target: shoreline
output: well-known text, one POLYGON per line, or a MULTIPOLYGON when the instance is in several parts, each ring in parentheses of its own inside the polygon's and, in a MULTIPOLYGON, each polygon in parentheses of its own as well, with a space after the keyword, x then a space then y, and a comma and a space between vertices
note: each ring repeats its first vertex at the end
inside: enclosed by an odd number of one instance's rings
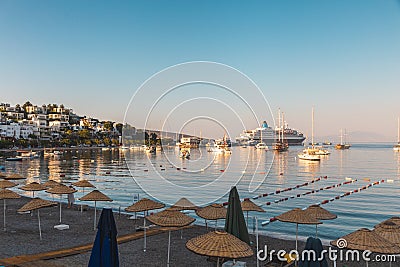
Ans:
MULTIPOLYGON (((62 222, 69 225, 71 229, 59 231, 52 226, 59 224, 59 206, 41 209, 40 214, 43 240, 39 240, 37 211, 33 211, 33 217, 29 214, 19 214, 15 211, 29 201, 27 197, 14 200, 7 200, 7 231, 0 231, 0 261, 5 258, 46 252, 93 243, 97 231, 93 231, 93 222, 94 210, 91 206, 81 213, 79 204, 75 204, 73 208, 67 210, 65 202, 62 205, 62 222)), ((120 266, 165 266, 167 255, 167 244, 168 236, 167 232, 147 237, 147 251, 143 253, 143 238, 126 242, 118 245, 120 266)), ((171 266, 187 266, 194 262, 196 264, 191 266, 215 266, 215 263, 207 261, 207 257, 198 255, 186 249, 185 244, 189 239, 212 230, 200 225, 194 225, 183 230, 181 239, 181 230, 171 232, 171 266)), ((55 259, 50 259, 45 261, 56 266, 87 266, 92 251, 55 259)), ((273 249, 277 251, 281 249, 289 251, 295 248, 295 241, 275 238, 269 236, 259 235, 259 249, 267 245, 269 250, 273 249)), ((134 225, 142 225, 143 221, 140 217, 136 222, 128 218, 132 215, 113 213, 117 226, 119 236, 130 234, 134 232, 134 225)), ((256 255, 249 258, 242 259, 249 266, 256 266, 256 255)), ((254 234, 250 234, 252 251, 256 251, 256 243, 254 234)), ((303 249, 305 244, 303 241, 299 241, 299 248, 303 249)), ((260 266, 264 266, 266 262, 260 262, 260 266)), ((358 266, 356 262, 354 265, 346 264, 348 266, 358 266)), ((99 217, 101 210, 96 210, 99 217)), ((380 266, 373 264, 369 266, 380 266)))

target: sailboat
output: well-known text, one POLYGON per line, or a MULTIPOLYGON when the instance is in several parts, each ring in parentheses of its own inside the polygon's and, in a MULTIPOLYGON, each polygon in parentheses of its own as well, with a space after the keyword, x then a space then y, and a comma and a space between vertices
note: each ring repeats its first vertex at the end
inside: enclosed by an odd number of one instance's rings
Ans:
POLYGON ((265 142, 264 144, 263 138, 263 134, 264 128, 265 130, 264 124, 266 124, 266 122, 264 122, 262 127, 260 129, 260 142, 255 145, 256 150, 257 149, 261 149, 268 150, 268 146, 267 146, 265 142))
POLYGON ((320 161, 320 156, 315 152, 317 151, 314 147, 314 108, 312 108, 312 143, 311 141, 312 147, 310 148, 308 148, 302 151, 304 152, 300 154, 298 154, 299 159, 313 161, 320 161))
POLYGON ((279 116, 279 127, 280 131, 278 133, 278 141, 274 144, 273 149, 275 151, 279 152, 283 152, 288 150, 288 146, 287 142, 284 142, 284 132, 285 128, 284 123, 284 113, 282 113, 282 124, 281 121, 281 113, 279 108, 278 118, 279 116))
POLYGON ((346 149, 346 146, 343 142, 343 131, 341 128, 341 133, 340 137, 341 139, 340 144, 336 144, 335 147, 335 149, 339 150, 343 150, 346 149))
POLYGON ((400 119, 398 116, 398 138, 397 143, 393 148, 394 151, 399 152, 400 152, 400 119))

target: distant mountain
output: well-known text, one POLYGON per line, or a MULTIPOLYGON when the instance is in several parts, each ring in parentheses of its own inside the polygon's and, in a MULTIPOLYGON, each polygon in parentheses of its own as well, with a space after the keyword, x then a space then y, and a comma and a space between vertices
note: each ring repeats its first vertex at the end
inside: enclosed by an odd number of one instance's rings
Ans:
MULTIPOLYGON (((382 142, 392 142, 396 141, 392 138, 379 133, 363 131, 356 131, 352 132, 348 132, 346 138, 342 138, 345 140, 349 143, 360 142, 367 142, 371 143, 382 142)), ((328 142, 339 143, 340 141, 340 134, 336 134, 338 135, 321 136, 314 138, 319 142, 328 142)))

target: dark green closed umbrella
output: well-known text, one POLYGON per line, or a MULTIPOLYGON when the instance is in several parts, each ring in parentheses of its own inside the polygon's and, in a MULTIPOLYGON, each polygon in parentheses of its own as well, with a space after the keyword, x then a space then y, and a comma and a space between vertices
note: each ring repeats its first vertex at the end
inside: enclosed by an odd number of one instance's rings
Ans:
POLYGON ((245 220, 241 206, 239 195, 237 191, 236 187, 232 187, 229 195, 228 206, 225 224, 225 231, 235 236, 244 242, 250 244, 249 236, 245 220))

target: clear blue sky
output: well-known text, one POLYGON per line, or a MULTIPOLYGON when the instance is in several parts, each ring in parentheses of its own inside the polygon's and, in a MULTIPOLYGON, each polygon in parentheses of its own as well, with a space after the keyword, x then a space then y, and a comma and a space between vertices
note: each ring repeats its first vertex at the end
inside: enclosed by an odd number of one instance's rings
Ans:
POLYGON ((338 135, 340 128, 346 128, 350 131, 368 131, 381 133, 395 140, 396 132, 396 119, 400 112, 400 5, 398 1, 360 0, 323 1, 319 0, 309 1, 125 1, 0 1, 0 101, 15 104, 29 100, 35 104, 52 103, 62 103, 80 113, 102 118, 122 121, 125 109, 132 94, 148 77, 164 68, 178 63, 195 60, 206 60, 219 62, 230 65, 245 73, 261 87, 275 113, 278 107, 285 111, 288 122, 293 126, 309 134, 311 121, 310 115, 312 105, 316 110, 316 135, 338 135))

